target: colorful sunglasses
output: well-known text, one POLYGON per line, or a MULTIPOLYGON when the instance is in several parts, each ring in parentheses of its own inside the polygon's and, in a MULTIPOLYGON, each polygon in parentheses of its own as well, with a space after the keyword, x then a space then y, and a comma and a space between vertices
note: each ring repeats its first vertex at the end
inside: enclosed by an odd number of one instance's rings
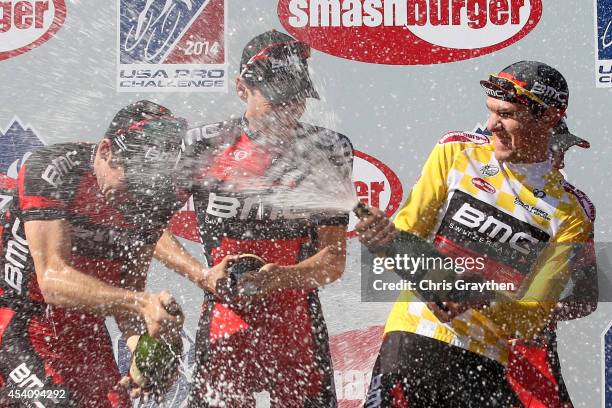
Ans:
POLYGON ((500 90, 507 94, 510 100, 515 100, 526 105, 530 105, 537 104, 546 107, 548 106, 540 97, 513 81, 507 78, 498 76, 492 73, 489 78, 488 82, 500 90))

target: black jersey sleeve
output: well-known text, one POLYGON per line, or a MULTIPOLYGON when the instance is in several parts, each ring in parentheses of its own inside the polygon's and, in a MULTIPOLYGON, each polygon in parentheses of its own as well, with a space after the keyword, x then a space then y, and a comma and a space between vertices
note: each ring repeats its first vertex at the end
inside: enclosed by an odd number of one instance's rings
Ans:
POLYGON ((17 183, 15 179, 2 174, 0 174, 0 220, 7 213, 9 212, 14 204, 14 200, 16 193, 16 187, 17 183))
MULTIPOLYGON (((330 171, 335 173, 334 177, 330 178, 330 182, 338 184, 337 189, 331 190, 344 192, 353 191, 352 177, 353 163, 353 147, 348 137, 336 132, 323 128, 315 127, 317 136, 317 143, 322 151, 327 152, 327 160, 329 161, 330 171)), ((325 211, 313 217, 319 226, 330 226, 337 225, 344 226, 348 225, 349 219, 349 215, 348 211, 325 211)), ((330 195, 329 199, 332 200, 344 199, 346 197, 334 197, 334 195, 330 195)))
POLYGON ((58 144, 39 149, 28 158, 21 168, 18 177, 19 208, 24 221, 39 220, 64 219, 68 217, 70 203, 77 191, 79 175, 79 168, 82 164, 83 147, 76 144, 58 144))
POLYGON ((223 122, 218 123, 194 126, 189 129, 185 136, 182 148, 183 149, 179 163, 178 170, 181 180, 178 180, 183 197, 189 198, 194 193, 194 189, 200 177, 206 170, 208 162, 210 161, 215 149, 213 149, 209 139, 223 133, 227 129, 223 129, 223 122))

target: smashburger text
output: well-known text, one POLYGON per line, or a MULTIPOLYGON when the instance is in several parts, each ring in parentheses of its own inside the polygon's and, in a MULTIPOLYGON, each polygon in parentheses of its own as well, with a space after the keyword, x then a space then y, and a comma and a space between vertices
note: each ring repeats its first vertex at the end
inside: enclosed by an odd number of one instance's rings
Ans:
POLYGON ((16 2, 6 1, 0 1, 0 33, 4 33, 8 31, 13 27, 17 29, 24 30, 32 28, 38 29, 42 29, 44 24, 45 15, 49 10, 49 1, 20 1, 16 2))
POLYGON ((522 8, 530 6, 525 4, 525 0, 367 0, 363 1, 343 0, 290 0, 288 22, 292 27, 299 28, 308 26, 313 27, 357 27, 364 26, 368 27, 391 26, 466 26, 473 29, 480 29, 489 24, 498 25, 521 25, 520 13, 522 8))

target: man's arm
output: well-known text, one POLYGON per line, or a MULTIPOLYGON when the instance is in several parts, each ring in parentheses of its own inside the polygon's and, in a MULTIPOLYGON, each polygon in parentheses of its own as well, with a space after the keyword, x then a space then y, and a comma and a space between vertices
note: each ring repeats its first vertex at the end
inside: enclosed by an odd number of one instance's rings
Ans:
POLYGON ((597 265, 594 244, 592 238, 585 246, 580 255, 572 264, 571 269, 571 274, 573 286, 570 294, 560 300, 553 311, 552 319, 556 321, 569 320, 575 319, 587 316, 595 311, 597 307, 598 297, 598 288, 597 265))
POLYGON ((252 282, 264 293, 281 289, 293 288, 306 289, 313 289, 324 286, 338 279, 344 271, 346 259, 346 226, 320 226, 317 231, 319 244, 317 253, 295 265, 283 266, 271 263, 266 265, 258 271, 243 279, 241 283, 252 282))
MULTIPOLYGON (((295 265, 283 266, 272 263, 268 264, 245 280, 243 282, 254 282, 263 292, 286 288, 301 288, 310 289, 320 287, 337 280, 343 274, 346 258, 346 226, 322 226, 318 228, 319 252, 295 265)), ((216 293, 216 282, 220 279, 226 277, 226 266, 236 257, 226 257, 223 262, 210 269, 205 268, 196 258, 191 255, 171 233, 166 230, 155 248, 154 257, 169 268, 186 277, 202 288, 211 292, 216 293)))
MULTIPOLYGON (((123 266, 121 272, 121 287, 130 291, 143 293, 145 290, 147 274, 154 249, 153 245, 146 245, 132 251, 132 257, 123 266)), ((115 314, 115 318, 121 331, 126 338, 135 335, 139 335, 147 331, 147 327, 152 323, 146 320, 146 316, 125 311, 115 314)), ((180 318, 182 323, 183 316, 178 305, 172 298, 170 294, 164 291, 162 292, 164 300, 165 310, 171 314, 180 318)), ((177 332, 172 332, 168 334, 174 339, 180 334, 177 332)))
POLYGON ((217 281, 227 276, 226 270, 229 264, 237 258, 234 256, 226 256, 223 261, 211 268, 207 268, 198 260, 190 254, 174 236, 167 229, 158 242, 155 248, 154 255, 155 259, 161 262, 167 267, 171 269, 195 283, 201 288, 210 292, 216 295, 217 281))
POLYGON ((206 269, 201 262, 191 255, 176 238, 176 237, 166 229, 155 247, 154 257, 168 268, 173 270, 195 283, 203 289, 209 289, 208 283, 206 277, 206 269))
MULTIPOLYGON (((140 291, 136 292, 109 285, 78 270, 72 266, 70 261, 72 244, 70 224, 64 220, 29 221, 25 222, 25 232, 34 262, 38 282, 42 295, 47 303, 66 308, 74 308, 104 315, 114 315, 128 312, 142 315, 145 319, 150 335, 157 335, 164 323, 180 324, 180 317, 171 316, 164 309, 172 300, 168 293, 154 294, 140 291)), ((142 270, 146 271, 149 265, 151 249, 148 249, 149 255, 142 255, 137 257, 140 270, 137 274, 139 282, 135 286, 142 286, 144 281, 142 270)))

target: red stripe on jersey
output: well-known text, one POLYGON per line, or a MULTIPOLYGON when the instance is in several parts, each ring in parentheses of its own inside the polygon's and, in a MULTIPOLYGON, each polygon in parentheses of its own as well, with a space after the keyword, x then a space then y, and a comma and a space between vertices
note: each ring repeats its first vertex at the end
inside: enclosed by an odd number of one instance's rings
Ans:
POLYGON ((34 270, 30 270, 27 275, 27 286, 29 299, 35 302, 41 303, 45 303, 45 299, 41 292, 34 270))
POLYGON ((25 195, 25 183, 26 165, 23 165, 20 170, 18 175, 18 179, 19 203, 20 209, 25 210, 36 208, 42 209, 53 208, 63 208, 66 206, 61 201, 53 199, 47 197, 37 196, 29 196, 25 195))
POLYGON ((2 343, 2 339, 3 335, 7 328, 15 313, 13 310, 6 308, 0 308, 0 347, 2 343))
MULTIPOLYGON (((130 131, 141 131, 144 127, 145 124, 155 119, 157 119, 161 117, 162 116, 151 116, 153 117, 146 118, 142 120, 136 122, 130 125, 128 129, 130 131)), ((124 130, 120 128, 118 132, 124 130)))
POLYGON ((470 274, 481 274, 487 280, 492 280, 498 283, 512 283, 517 290, 520 286, 524 277, 520 271, 512 267, 501 262, 496 261, 490 257, 485 257, 477 252, 466 248, 455 242, 443 236, 437 235, 434 240, 435 247, 445 256, 454 259, 459 258, 476 259, 481 258, 485 268, 481 270, 475 264, 473 269, 468 271, 470 274))
POLYGON ((227 238, 223 239, 221 243, 218 247, 211 250, 211 254, 215 265, 222 261, 225 256, 235 254, 235 255, 248 253, 256 255, 262 258, 268 263, 274 263, 285 266, 288 265, 296 265, 299 261, 298 256, 303 245, 310 241, 309 237, 302 237, 293 239, 247 240, 238 240, 227 238))
POLYGON ((524 404, 532 408, 564 408, 568 406, 559 399, 559 386, 550 365, 548 355, 548 351, 545 345, 530 345, 526 342, 518 341, 512 345, 509 357, 507 379, 513 390, 524 404))
POLYGON ((17 180, 14 179, 4 174, 0 174, 0 188, 7 189, 15 189, 17 186, 17 180))
POLYGON ((571 184, 565 180, 560 181, 561 186, 565 189, 565 191, 573 195, 577 200, 581 206, 587 217, 593 222, 595 221, 596 217, 596 210, 594 205, 587 195, 582 191, 575 187, 571 184))
POLYGON ((73 254, 71 257, 71 264, 78 270, 85 271, 86 275, 93 277, 113 286, 119 286, 121 281, 121 271, 125 261, 117 260, 112 260, 95 258, 91 258, 84 256, 80 256, 73 254))
POLYGON ((236 143, 226 149, 215 158, 207 173, 207 175, 222 181, 231 179, 233 183, 240 182, 253 183, 253 177, 261 177, 269 167, 272 159, 271 155, 252 142, 247 135, 243 133, 236 143))
POLYGON ((37 196, 29 196, 21 195, 20 191, 20 201, 19 205, 21 210, 39 209, 64 208, 66 207, 61 201, 53 199, 47 197, 37 196))
POLYGON ((101 193, 95 176, 92 172, 82 175, 79 185, 78 190, 71 202, 70 208, 73 213, 89 218, 94 223, 100 225, 109 225, 121 227, 129 227, 125 220, 124 216, 120 211, 109 204, 101 193))
POLYGON ((409 408, 409 404, 404 394, 404 387, 401 382, 397 382, 394 386, 390 393, 392 397, 391 408, 409 408))
POLYGON ((201 238, 198 231, 196 215, 194 211, 180 211, 172 217, 168 226, 169 230, 174 234, 194 242, 201 242, 201 238))
POLYGON ((234 311, 220 304, 215 304, 210 321, 209 336, 209 341, 213 343, 220 339, 226 338, 240 331, 248 329, 249 325, 234 311))
POLYGON ((54 384, 64 384, 65 382, 64 378, 54 369, 48 361, 45 361, 44 366, 45 374, 47 377, 51 377, 52 380, 54 384))

